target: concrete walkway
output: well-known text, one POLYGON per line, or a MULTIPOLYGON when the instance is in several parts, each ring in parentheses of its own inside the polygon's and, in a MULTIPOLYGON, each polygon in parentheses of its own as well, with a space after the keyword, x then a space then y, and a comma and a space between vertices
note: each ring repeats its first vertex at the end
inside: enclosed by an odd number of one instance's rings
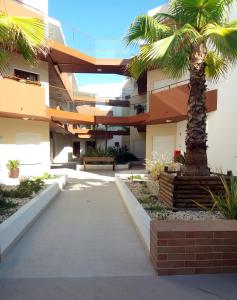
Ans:
POLYGON ((124 207, 114 183, 114 173, 108 172, 103 174, 68 171, 71 178, 66 188, 55 200, 11 251, 0 266, 0 299, 35 299, 80 299, 84 300, 91 299, 174 299, 232 299, 236 299, 237 285, 237 277, 233 275, 164 277, 160 278, 156 277, 141 241, 124 207))

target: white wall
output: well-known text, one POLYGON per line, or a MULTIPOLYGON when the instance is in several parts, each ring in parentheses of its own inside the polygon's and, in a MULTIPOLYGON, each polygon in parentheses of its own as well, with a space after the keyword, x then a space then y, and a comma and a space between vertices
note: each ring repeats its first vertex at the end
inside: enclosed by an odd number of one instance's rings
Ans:
POLYGON ((1 173, 7 174, 6 164, 8 160, 13 160, 18 159, 21 163, 20 171, 21 169, 21 175, 34 175, 41 174, 45 171, 49 169, 50 163, 50 153, 49 130, 49 123, 45 122, 35 121, 26 121, 18 119, 0 118, 0 163, 1 173))
POLYGON ((186 127, 187 123, 186 121, 182 121, 175 124, 177 125, 176 134, 176 149, 181 150, 182 153, 184 153, 186 149, 185 143, 186 127))
POLYGON ((39 80, 41 83, 42 87, 44 87, 45 91, 45 104, 49 106, 49 80, 48 67, 48 63, 43 61, 38 61, 35 65, 31 65, 26 62, 20 55, 16 54, 11 54, 11 56, 8 69, 7 68, 6 74, 11 76, 14 75, 14 69, 19 69, 25 71, 31 72, 39 75, 39 80))
POLYGON ((236 136, 237 128, 237 101, 236 97, 237 93, 237 68, 229 73, 226 79, 221 79, 217 86, 218 90, 218 106, 217 111, 213 112, 208 115, 208 122, 207 126, 208 132, 208 154, 210 167, 214 169, 222 169, 223 171, 232 170, 237 174, 237 140, 236 136))
POLYGON ((56 163, 66 163, 72 160, 73 148, 73 141, 74 137, 71 135, 55 133, 54 135, 53 133, 53 140, 54 146, 53 144, 54 150, 54 155, 53 162, 56 163))

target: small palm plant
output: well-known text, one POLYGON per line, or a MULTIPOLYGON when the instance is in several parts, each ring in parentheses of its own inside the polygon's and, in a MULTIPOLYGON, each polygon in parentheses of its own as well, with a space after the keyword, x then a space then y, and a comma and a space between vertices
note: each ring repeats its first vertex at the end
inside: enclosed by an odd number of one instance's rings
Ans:
POLYGON ((18 178, 19 174, 19 170, 20 162, 19 160, 8 160, 7 165, 6 165, 9 171, 9 177, 12 178, 18 178))
MULTIPOLYGON (((233 219, 237 220, 237 178, 232 176, 229 183, 224 176, 221 176, 220 178, 224 188, 224 193, 220 195, 215 194, 209 189, 207 189, 211 196, 213 204, 211 211, 218 209, 226 219, 233 219)), ((195 201, 194 201, 199 207, 205 210, 209 210, 208 208, 201 204, 195 201)))
POLYGON ((0 10, 0 74, 4 74, 7 68, 7 64, 9 59, 9 53, 16 52, 22 55, 24 59, 30 63, 30 64, 34 63, 38 55, 46 55, 47 51, 46 42, 46 26, 43 20, 37 18, 16 16, 9 16, 4 12, 0 10))
POLYGON ((137 17, 131 25, 126 35, 125 40, 127 45, 138 45, 140 50, 138 55, 132 59, 128 69, 132 76, 137 79, 147 70, 160 69, 171 78, 179 78, 189 73, 190 75, 190 88, 188 104, 188 118, 186 136, 186 158, 184 171, 184 175, 210 175, 207 158, 207 140, 206 121, 207 117, 206 100, 206 78, 216 79, 225 74, 229 66, 233 65, 237 58, 237 20, 230 22, 228 17, 230 6, 236 2, 235 0, 170 0, 168 6, 168 13, 158 13, 154 16, 142 15, 137 17))

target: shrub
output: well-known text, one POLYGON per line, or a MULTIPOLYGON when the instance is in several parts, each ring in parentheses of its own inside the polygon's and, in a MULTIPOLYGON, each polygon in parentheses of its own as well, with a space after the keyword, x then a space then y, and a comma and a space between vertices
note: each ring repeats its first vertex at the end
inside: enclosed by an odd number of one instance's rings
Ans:
POLYGON ((158 180, 161 172, 164 172, 165 167, 169 164, 163 162, 157 161, 155 162, 148 162, 146 163, 150 174, 153 179, 158 180))
POLYGON ((102 148, 96 148, 98 149, 94 149, 87 151, 84 155, 80 156, 83 158, 84 157, 113 157, 112 153, 109 151, 102 148))
POLYGON ((133 175, 133 174, 127 178, 129 179, 127 180, 132 180, 130 181, 137 180, 141 180, 142 178, 142 176, 140 175, 133 175))
POLYGON ((109 147, 108 150, 102 149, 104 148, 99 148, 88 151, 83 155, 81 156, 81 160, 83 160, 83 157, 114 157, 117 164, 124 164, 132 161, 136 161, 138 160, 136 157, 136 156, 129 152, 127 146, 122 146, 124 147, 109 147))
POLYGON ((40 179, 35 179, 33 180, 27 179, 20 182, 19 186, 11 190, 8 190, 0 189, 0 193, 2 194, 3 198, 27 198, 32 196, 34 194, 32 193, 37 193, 43 188, 44 184, 44 182, 40 179))
POLYGON ((124 164, 133 161, 138 161, 137 157, 133 154, 128 151, 128 148, 125 144, 125 146, 119 147, 110 147, 108 150, 109 153, 114 157, 116 162, 119 164, 124 164))
POLYGON ((16 207, 18 205, 12 201, 8 199, 9 200, 2 198, 0 200, 0 214, 4 213, 5 211, 16 207))
POLYGON ((37 176, 32 178, 36 180, 37 179, 44 180, 53 179, 57 178, 57 176, 52 174, 50 174, 47 172, 46 172, 41 176, 37 176))
MULTIPOLYGON (((215 194, 209 189, 207 189, 209 192, 211 196, 213 204, 211 211, 215 210, 213 209, 218 209, 226 219, 232 219, 237 220, 237 178, 233 177, 231 177, 230 182, 229 184, 223 175, 220 178, 224 187, 224 194, 220 194, 220 195, 215 194)), ((193 202, 203 209, 207 210, 211 210, 209 209, 203 205, 195 201, 193 202)))
POLYGON ((152 154, 156 157, 155 160, 146 160, 146 166, 152 178, 156 180, 159 180, 160 173, 163 172, 164 172, 165 167, 170 166, 172 163, 172 158, 168 156, 163 155, 159 156, 154 153, 152 154))

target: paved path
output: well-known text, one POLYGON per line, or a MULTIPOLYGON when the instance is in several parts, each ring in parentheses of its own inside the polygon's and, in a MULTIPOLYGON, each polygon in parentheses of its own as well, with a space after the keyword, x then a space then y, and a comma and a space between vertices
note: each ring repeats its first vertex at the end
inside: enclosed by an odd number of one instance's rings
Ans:
POLYGON ((71 171, 71 177, 68 186, 55 200, 11 251, 0 266, 0 300, 35 299, 80 299, 84 300, 95 299, 130 299, 181 299, 236 299, 237 289, 237 279, 236 275, 202 276, 187 276, 157 278, 146 254, 143 245, 138 236, 116 189, 112 173, 98 174, 71 171))

